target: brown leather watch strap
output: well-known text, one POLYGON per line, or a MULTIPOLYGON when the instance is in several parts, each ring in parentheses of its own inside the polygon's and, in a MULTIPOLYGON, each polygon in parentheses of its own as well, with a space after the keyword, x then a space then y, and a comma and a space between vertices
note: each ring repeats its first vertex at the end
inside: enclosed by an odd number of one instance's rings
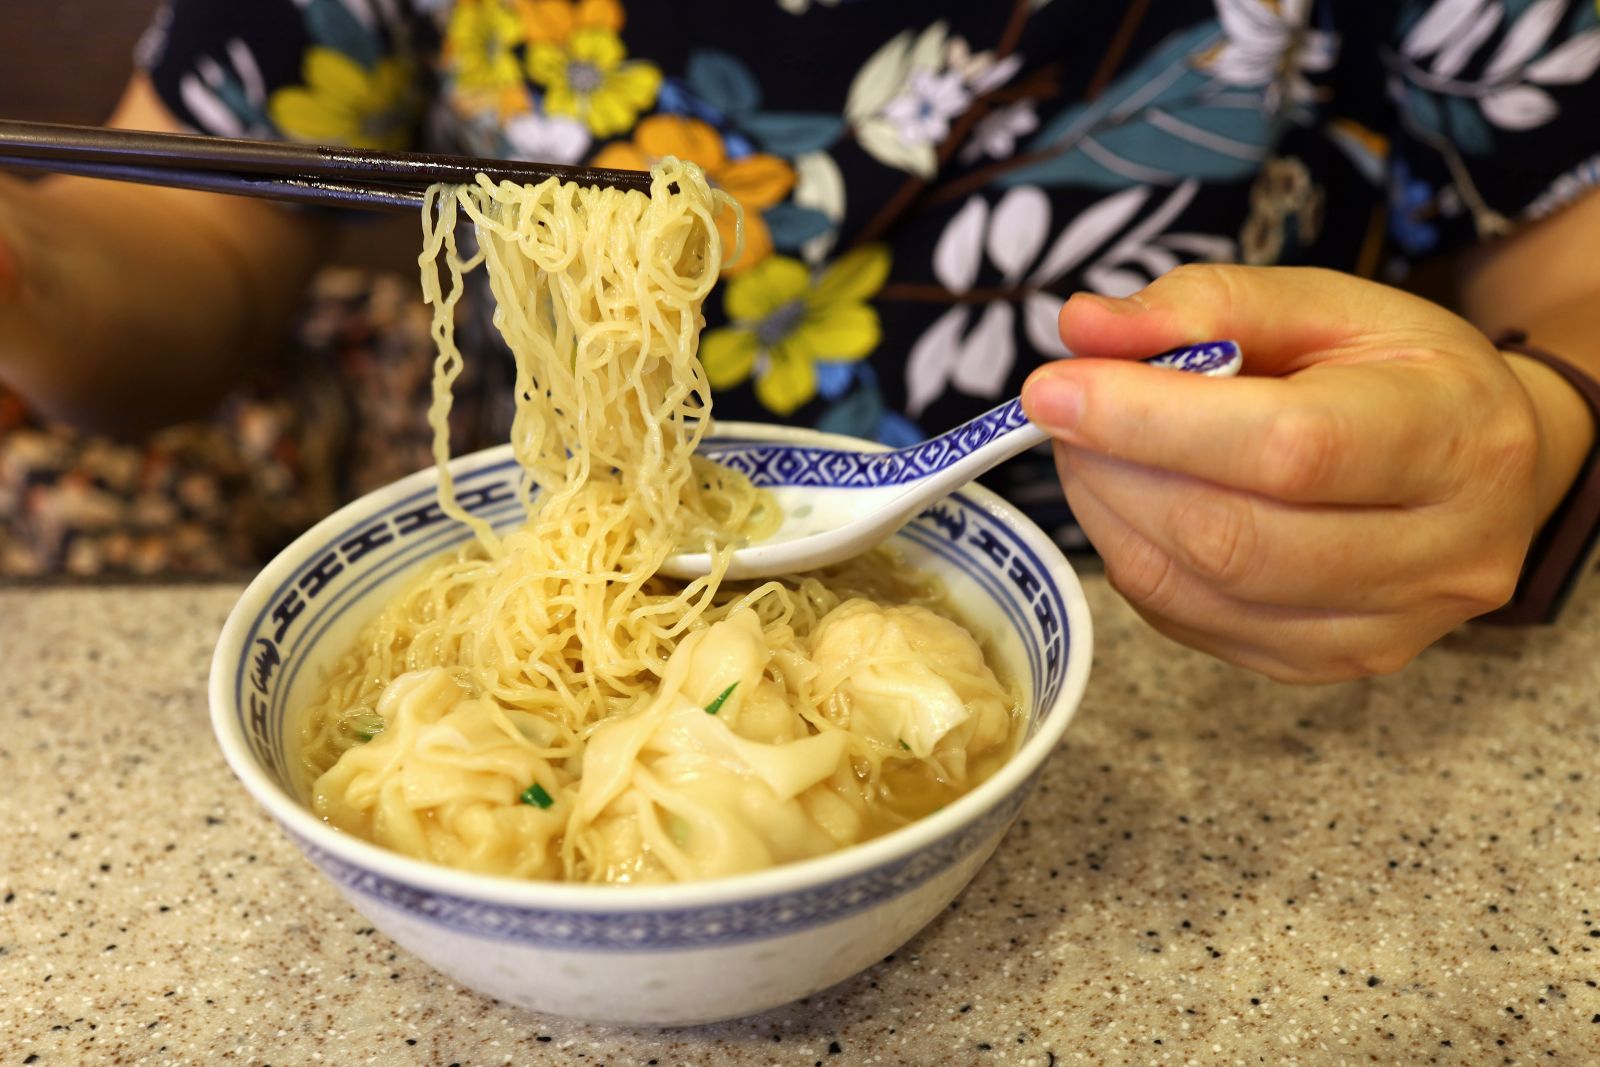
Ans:
POLYGON ((1515 594, 1509 604, 1476 620, 1504 626, 1553 623, 1593 558, 1600 531, 1600 382, 1554 354, 1526 343, 1526 333, 1513 330, 1493 341, 1499 349, 1532 358, 1560 375, 1585 399, 1597 424, 1596 441, 1571 487, 1531 544, 1515 594))

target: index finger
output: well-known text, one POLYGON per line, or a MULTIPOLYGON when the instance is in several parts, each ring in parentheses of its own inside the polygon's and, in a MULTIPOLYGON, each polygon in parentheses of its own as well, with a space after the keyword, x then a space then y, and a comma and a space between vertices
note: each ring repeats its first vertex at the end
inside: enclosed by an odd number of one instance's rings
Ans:
POLYGON ((1472 329, 1446 309, 1408 293, 1338 272, 1316 268, 1263 268, 1228 265, 1190 265, 1174 269, 1125 299, 1110 299, 1087 293, 1077 293, 1062 306, 1059 329, 1068 348, 1079 357, 1137 359, 1160 351, 1222 337, 1234 338, 1244 351, 1246 374, 1281 376, 1330 359, 1341 359, 1354 341, 1365 351, 1416 344, 1420 341, 1460 342, 1455 333, 1472 329))
POLYGON ((1449 377, 1424 361, 1399 358, 1375 364, 1316 365, 1287 378, 1209 379, 1120 360, 1065 359, 1038 369, 1023 387, 1022 402, 1029 419, 1063 443, 1146 466, 1176 472, 1279 500, 1323 504, 1411 504, 1437 502, 1450 488, 1439 472, 1450 470, 1457 429, 1457 391, 1449 377))

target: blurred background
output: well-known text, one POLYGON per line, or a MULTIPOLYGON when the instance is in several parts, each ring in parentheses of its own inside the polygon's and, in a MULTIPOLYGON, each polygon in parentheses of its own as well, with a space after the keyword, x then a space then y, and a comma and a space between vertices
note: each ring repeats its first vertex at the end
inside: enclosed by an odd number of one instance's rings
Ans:
POLYGON ((133 47, 157 6, 156 0, 2 0, 0 8, 0 94, 0 113, 9 118, 76 123, 99 123, 109 115, 128 76, 133 47))
MULTIPOLYGON (((0 0, 0 118, 79 124, 100 124, 110 116, 132 69, 134 48, 159 5, 158 0, 0 0)), ((329 261, 331 265, 381 268, 407 273, 414 272, 418 241, 416 220, 402 216, 376 216, 359 227, 349 227, 329 261)))

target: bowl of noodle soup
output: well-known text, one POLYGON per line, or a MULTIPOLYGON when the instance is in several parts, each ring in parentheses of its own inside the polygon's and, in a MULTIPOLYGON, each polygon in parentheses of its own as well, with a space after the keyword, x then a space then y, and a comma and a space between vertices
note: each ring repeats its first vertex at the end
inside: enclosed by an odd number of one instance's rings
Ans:
MULTIPOLYGON (((986 780, 941 809, 880 837, 819 857, 746 874, 683 884, 620 886, 539 882, 453 870, 390 851, 332 827, 311 810, 295 776, 295 710, 308 702, 361 627, 426 561, 471 539, 471 531, 442 517, 435 501, 436 473, 425 470, 352 503, 301 536, 250 584, 225 625, 209 681, 213 726, 224 755, 242 783, 352 906, 399 945, 469 988, 536 1011, 609 1023, 675 1025, 739 1017, 787 1003, 846 979, 896 950, 949 905, 999 843, 1069 723, 1086 685, 1091 649, 1089 612, 1076 576, 1051 539, 994 494, 974 486, 920 515, 891 542, 906 564, 935 577, 1020 695, 1015 750, 986 780)), ((463 503, 487 522, 507 526, 519 522, 517 467, 504 446, 451 463, 463 503)), ((723 434, 828 444, 828 435, 787 428, 728 423, 723 434)))
POLYGON ((475 991, 542 1012, 607 1023, 677 1025, 745 1016, 820 991, 890 954, 945 908, 995 849, 1075 711, 1090 669, 1089 613, 1075 575, 1050 538, 994 494, 973 486, 924 511, 878 551, 811 574, 740 583, 727 578, 734 548, 777 522, 770 485, 827 484, 839 471, 835 450, 863 443, 787 427, 712 422, 710 381, 696 356, 702 306, 723 261, 714 218, 729 202, 692 166, 668 159, 653 168, 651 195, 549 182, 435 186, 423 214, 422 282, 438 345, 430 418, 438 464, 352 502, 297 539, 251 582, 223 628, 209 678, 213 726, 226 759, 248 790, 357 910, 401 946, 475 991), (468 274, 482 267, 498 304, 495 320, 516 364, 516 413, 509 445, 449 459, 450 386, 463 365, 450 317, 468 274), (658 573, 667 555, 691 544, 714 559, 710 575, 677 583, 658 573), (746 472, 731 458, 751 438, 792 444, 785 462, 746 472))

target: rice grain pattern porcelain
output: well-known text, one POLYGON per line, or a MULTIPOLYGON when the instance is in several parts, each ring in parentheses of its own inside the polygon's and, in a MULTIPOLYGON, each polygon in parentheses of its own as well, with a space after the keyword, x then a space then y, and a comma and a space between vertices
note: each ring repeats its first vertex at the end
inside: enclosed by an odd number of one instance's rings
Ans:
MULTIPOLYGON (((293 778, 293 718, 358 631, 424 563, 467 540, 471 532, 441 514, 435 501, 436 473, 428 469, 352 502, 297 539, 248 586, 224 626, 212 663, 209 690, 213 728, 225 757, 246 788, 360 913, 401 946, 460 983, 487 995, 537 1011, 589 1021, 638 1025, 680 1025, 745 1016, 798 999, 846 979, 896 950, 949 904, 998 845, 1082 699, 1091 660, 1090 618, 1078 578, 1049 538, 996 495, 973 486, 927 509, 892 541, 911 565, 935 572, 1022 693, 1026 723, 1018 750, 987 782, 934 814, 884 837, 816 859, 725 879, 655 888, 532 882, 456 871, 397 854, 334 829, 309 811, 293 778)), ((451 466, 463 506, 501 528, 521 522, 517 474, 508 445, 459 458, 451 466)), ((863 447, 858 441, 792 428, 727 422, 716 435, 740 440, 781 439, 822 447, 863 447)))

